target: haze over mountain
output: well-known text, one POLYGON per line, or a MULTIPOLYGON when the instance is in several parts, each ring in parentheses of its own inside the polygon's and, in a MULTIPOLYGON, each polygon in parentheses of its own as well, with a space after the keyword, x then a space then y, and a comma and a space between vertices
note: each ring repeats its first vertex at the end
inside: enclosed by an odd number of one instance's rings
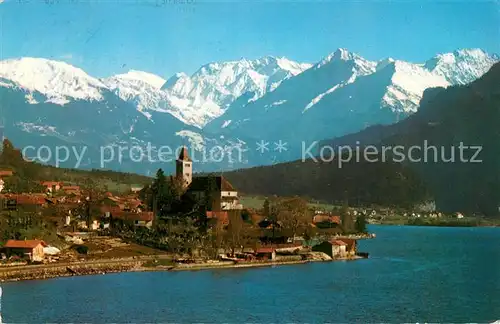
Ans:
MULTIPOLYGON (((93 154, 85 166, 99 167, 99 147, 111 145, 147 147, 148 143, 154 146, 187 144, 198 150, 209 149, 214 145, 220 145, 229 150, 235 147, 246 149, 244 160, 233 163, 207 163, 200 166, 200 170, 243 167, 290 160, 300 156, 301 142, 321 140, 359 131, 369 125, 390 124, 415 112, 425 89, 431 87, 464 84, 474 80, 487 71, 498 58, 478 49, 457 51, 440 55, 418 64, 391 59, 374 62, 343 49, 339 49, 313 65, 270 56, 259 59, 212 63, 203 66, 191 76, 180 72, 167 79, 147 72, 131 70, 127 73, 104 78, 95 78, 78 68, 65 63, 41 58, 23 58, 0 61, 0 114, 5 124, 5 132, 17 146, 74 143, 87 146, 93 154), (267 154, 256 153, 254 143, 259 140, 272 142, 282 140, 288 144, 286 152, 277 153, 271 149, 267 154)), ((152 172, 157 166, 112 161, 106 167, 143 173, 152 172)))
POLYGON ((409 148, 414 147, 421 148, 414 151, 412 161, 407 157, 402 163, 419 174, 436 200, 438 206, 441 210, 452 211, 482 212, 487 215, 500 215, 500 130, 498 126, 500 122, 500 63, 497 63, 481 78, 469 84, 451 87, 447 89, 439 88, 426 90, 419 111, 405 120, 393 125, 368 128, 360 132, 331 140, 322 142, 321 146, 357 145, 364 146, 372 145, 388 148, 398 146, 409 148), (460 145, 465 147, 461 154, 460 145))
POLYGON ((361 148, 371 145, 379 148, 376 162, 373 153, 368 161, 361 153, 359 162, 354 158, 339 168, 338 156, 332 161, 321 160, 316 151, 317 162, 311 159, 234 171, 225 174, 243 192, 266 195, 302 195, 325 201, 341 203, 346 199, 353 205, 379 204, 412 207, 428 200, 435 200, 438 210, 449 212, 479 212, 489 216, 500 216, 500 131, 498 126, 500 122, 500 63, 496 63, 484 76, 470 84, 425 90, 419 111, 408 118, 393 125, 372 127, 354 134, 322 142, 319 147, 330 146, 351 145, 354 153, 356 145, 361 148), (421 148, 410 155, 406 150, 404 161, 390 150, 384 163, 382 147, 393 148, 399 145, 407 149, 416 147, 421 148), (460 154, 460 143, 468 147, 481 147, 479 154, 475 156, 477 149, 469 149, 460 154), (436 151, 430 149, 425 161, 425 140, 428 147, 436 147, 436 151))

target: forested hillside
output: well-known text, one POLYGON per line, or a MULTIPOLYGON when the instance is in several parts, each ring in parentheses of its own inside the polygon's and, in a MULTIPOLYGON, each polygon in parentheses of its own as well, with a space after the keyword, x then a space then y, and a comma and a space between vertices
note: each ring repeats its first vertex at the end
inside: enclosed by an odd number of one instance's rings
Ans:
POLYGON ((36 192, 41 190, 39 183, 42 181, 60 181, 82 185, 90 185, 113 191, 119 191, 128 188, 133 184, 141 185, 151 183, 151 178, 141 175, 104 170, 81 170, 61 168, 30 162, 24 160, 20 151, 13 147, 12 143, 7 139, 5 139, 0 154, 0 170, 13 170, 14 176, 5 178, 6 188, 16 192, 36 192))
POLYGON ((319 200, 330 203, 342 203, 347 200, 350 205, 374 205, 411 207, 431 198, 424 182, 410 169, 400 164, 391 162, 385 163, 380 162, 376 163, 365 161, 344 163, 340 169, 335 158, 332 162, 316 162, 312 160, 298 161, 270 166, 238 170, 225 174, 234 186, 244 193, 251 194, 290 196, 298 195, 319 200))

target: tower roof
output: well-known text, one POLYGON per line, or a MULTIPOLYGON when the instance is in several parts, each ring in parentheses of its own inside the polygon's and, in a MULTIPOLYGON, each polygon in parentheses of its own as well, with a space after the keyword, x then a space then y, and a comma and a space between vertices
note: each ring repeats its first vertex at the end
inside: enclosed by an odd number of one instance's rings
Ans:
POLYGON ((186 147, 183 147, 180 152, 178 159, 178 160, 183 161, 187 161, 192 162, 191 158, 189 156, 188 151, 186 147))
POLYGON ((211 189, 216 189, 220 191, 235 191, 235 190, 231 183, 226 179, 222 176, 215 176, 210 175, 206 176, 200 176, 194 177, 192 182, 190 185, 189 190, 196 191, 203 191, 209 189, 212 184, 213 188, 211 189))

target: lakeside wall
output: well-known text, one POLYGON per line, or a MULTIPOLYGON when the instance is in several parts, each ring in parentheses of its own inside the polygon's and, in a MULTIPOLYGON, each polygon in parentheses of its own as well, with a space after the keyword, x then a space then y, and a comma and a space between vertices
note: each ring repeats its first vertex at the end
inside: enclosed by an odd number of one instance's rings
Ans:
POLYGON ((27 266, 20 268, 1 269, 0 274, 0 281, 14 281, 25 280, 42 279, 80 275, 87 275, 130 271, 141 267, 144 262, 138 261, 128 262, 115 263, 105 262, 99 263, 66 265, 36 266, 27 266))

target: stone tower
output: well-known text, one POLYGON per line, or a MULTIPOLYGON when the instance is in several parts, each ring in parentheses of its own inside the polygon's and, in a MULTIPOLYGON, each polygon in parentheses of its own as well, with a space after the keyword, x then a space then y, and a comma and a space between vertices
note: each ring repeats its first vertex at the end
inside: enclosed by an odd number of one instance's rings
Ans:
POLYGON ((192 161, 189 156, 188 151, 186 147, 183 147, 180 152, 178 159, 176 161, 176 176, 178 179, 182 179, 182 184, 183 182, 184 187, 188 187, 191 184, 192 180, 192 161))

